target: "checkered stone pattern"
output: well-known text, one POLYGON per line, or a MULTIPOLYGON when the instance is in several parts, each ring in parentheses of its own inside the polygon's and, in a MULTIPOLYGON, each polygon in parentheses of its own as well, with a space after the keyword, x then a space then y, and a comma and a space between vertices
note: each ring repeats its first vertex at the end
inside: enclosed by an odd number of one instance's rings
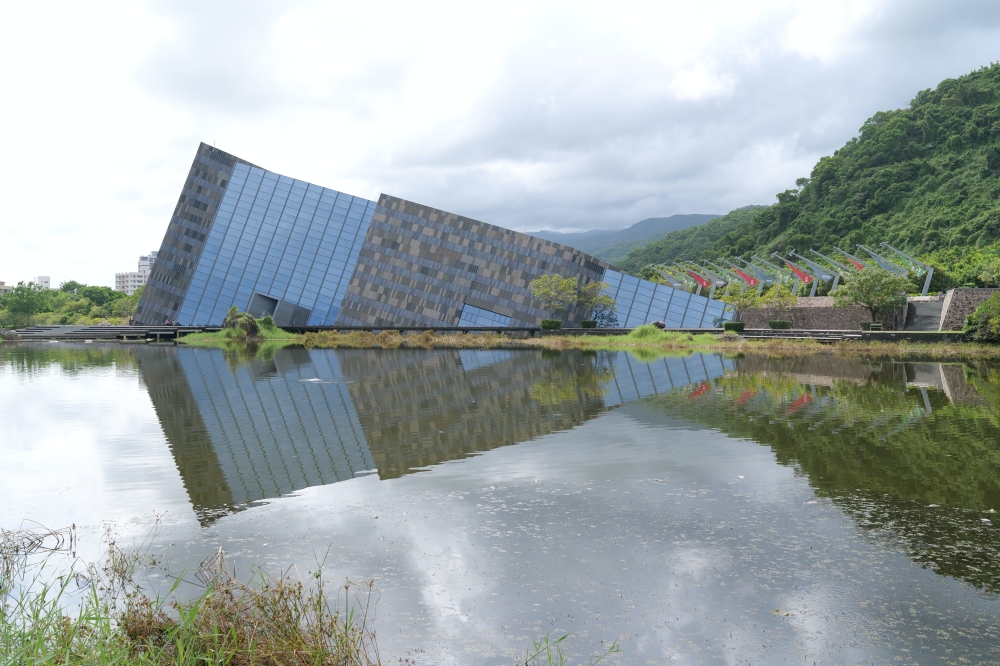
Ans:
POLYGON ((250 164, 243 160, 201 142, 198 149, 148 278, 134 318, 136 323, 147 325, 161 324, 166 320, 177 320, 180 308, 200 259, 220 205, 236 164, 250 164))
MULTIPOLYGON (((602 279, 609 264, 569 247, 384 194, 380 197, 336 323, 340 325, 379 326, 457 326, 467 305, 509 319, 509 326, 535 326, 550 314, 531 296, 530 281, 549 273, 578 279, 581 285, 602 279)), ((586 317, 582 308, 574 308, 566 315, 567 324, 573 326, 586 317)))

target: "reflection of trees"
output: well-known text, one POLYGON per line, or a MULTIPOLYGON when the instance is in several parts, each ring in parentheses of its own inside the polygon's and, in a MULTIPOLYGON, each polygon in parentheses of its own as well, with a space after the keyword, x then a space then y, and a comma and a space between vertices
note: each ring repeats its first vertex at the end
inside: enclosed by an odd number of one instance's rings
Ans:
POLYGON ((550 353, 544 357, 544 375, 533 383, 529 390, 530 398, 543 405, 556 405, 566 403, 575 403, 586 404, 603 398, 608 390, 604 382, 612 378, 612 368, 604 355, 567 353, 565 359, 560 353, 554 354, 550 353), (571 358, 578 361, 575 363, 566 362, 571 358))
POLYGON ((22 344, 0 346, 3 351, 2 362, 10 366, 16 374, 28 376, 35 374, 56 364, 64 374, 77 374, 91 368, 102 367, 134 368, 135 364, 132 348, 121 344, 102 345, 98 344, 81 344, 21 343, 22 344))
POLYGON ((985 510, 1000 509, 1000 433, 995 416, 1000 392, 1000 373, 978 370, 972 379, 994 411, 951 404, 943 392, 905 387, 898 369, 887 364, 865 377, 867 364, 859 363, 843 380, 826 375, 827 384, 803 382, 779 367, 771 373, 759 357, 746 367, 737 361, 737 372, 718 381, 715 389, 692 400, 686 395, 668 394, 650 399, 672 414, 703 423, 735 437, 751 439, 771 447, 779 463, 797 467, 806 474, 819 495, 829 496, 867 529, 885 529, 903 540, 911 556, 923 565, 1000 593, 999 531, 981 522, 985 510))

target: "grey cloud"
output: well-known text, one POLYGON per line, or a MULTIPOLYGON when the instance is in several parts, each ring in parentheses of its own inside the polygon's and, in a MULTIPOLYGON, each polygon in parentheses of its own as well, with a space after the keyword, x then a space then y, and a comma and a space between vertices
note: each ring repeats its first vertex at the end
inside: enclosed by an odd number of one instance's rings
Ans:
MULTIPOLYGON (((596 38, 557 10, 541 16, 502 60, 500 74, 457 126, 435 127, 401 136, 397 127, 380 126, 370 159, 363 159, 352 176, 376 189, 514 228, 578 229, 627 226, 644 217, 693 212, 721 213, 749 203, 766 203, 807 173, 819 157, 837 150, 875 111, 905 106, 918 91, 991 62, 1000 52, 1000 7, 992 3, 899 2, 886 3, 868 22, 844 36, 846 52, 828 63, 783 50, 780 9, 772 9, 768 19, 748 27, 742 41, 759 52, 751 60, 722 42, 712 52, 713 69, 734 81, 730 93, 690 101, 649 91, 668 85, 676 71, 629 52, 627 44, 596 38)), ((276 132, 278 109, 305 108, 380 122, 375 110, 391 103, 406 104, 406 86, 413 63, 404 56, 390 62, 374 43, 355 70, 302 92, 287 84, 270 48, 273 27, 286 7, 192 4, 160 7, 177 26, 176 38, 158 47, 137 73, 137 80, 154 94, 223 118, 254 116, 258 132, 276 132)), ((456 82, 441 107, 462 96, 462 82, 456 82)))

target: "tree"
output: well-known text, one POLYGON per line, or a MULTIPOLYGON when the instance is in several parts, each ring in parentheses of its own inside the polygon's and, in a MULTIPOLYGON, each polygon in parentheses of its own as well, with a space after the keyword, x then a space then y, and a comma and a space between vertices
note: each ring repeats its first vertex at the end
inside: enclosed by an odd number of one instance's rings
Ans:
POLYGON ((33 282, 28 283, 21 281, 12 291, 2 297, 0 305, 10 313, 29 316, 36 314, 41 311, 45 303, 46 290, 33 282))
POLYGON ((577 293, 577 303, 591 312, 590 316, 601 328, 617 326, 616 305, 615 300, 606 292, 611 286, 606 282, 592 282, 579 289, 577 293))
POLYGON ((87 286, 84 284, 74 280, 69 281, 60 283, 60 290, 67 293, 74 294, 81 288, 87 286))
POLYGON ((868 267, 863 270, 852 272, 846 279, 845 283, 833 292, 834 304, 838 307, 862 306, 868 310, 873 321, 884 322, 907 303, 907 292, 911 285, 908 278, 891 273, 879 267, 868 267))
POLYGON ((734 311, 733 322, 741 322, 746 309, 760 306, 761 297, 758 292, 741 281, 730 283, 725 294, 719 299, 733 307, 734 311))
POLYGON ((534 298, 540 302, 553 318, 560 317, 575 303, 578 293, 578 284, 576 278, 563 278, 556 274, 547 274, 533 280, 529 285, 534 298))
POLYGON ((793 307, 797 304, 798 298, 784 283, 778 283, 773 285, 759 301, 760 307, 771 309, 775 311, 778 316, 786 316, 793 307))
POLYGON ((126 297, 126 293, 117 291, 105 286, 93 286, 81 285, 76 290, 76 294, 87 298, 92 304, 102 307, 115 300, 126 297))

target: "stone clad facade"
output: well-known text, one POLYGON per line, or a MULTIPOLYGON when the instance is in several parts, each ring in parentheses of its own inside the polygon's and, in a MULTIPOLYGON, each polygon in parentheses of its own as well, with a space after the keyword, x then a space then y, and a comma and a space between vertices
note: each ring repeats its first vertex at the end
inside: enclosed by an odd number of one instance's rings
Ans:
POLYGON ((155 260, 146 281, 144 292, 135 314, 135 322, 151 325, 176 320, 205 246, 206 241, 236 164, 246 162, 202 142, 198 148, 155 260))
MULTIPOLYGON (((552 315, 531 295, 530 282, 548 273, 575 280, 579 286, 602 280, 617 303, 619 325, 631 327, 658 320, 676 328, 716 328, 732 316, 720 301, 623 274, 604 262, 574 248, 384 194, 376 202, 271 172, 201 143, 172 216, 135 315, 136 324, 220 325, 229 309, 234 306, 257 317, 271 315, 277 325, 288 328, 322 326, 533 327, 552 315)), ((562 317, 569 326, 577 325, 591 313, 575 305, 562 317)))
MULTIPOLYGON (((458 325, 466 304, 510 318, 509 326, 532 326, 549 315, 531 295, 529 282, 547 273, 557 273, 565 277, 579 277, 581 284, 602 279, 608 264, 572 248, 383 194, 380 198, 337 322, 346 325, 458 325)), ((566 315, 570 325, 580 322, 586 314, 576 307, 566 315)))

